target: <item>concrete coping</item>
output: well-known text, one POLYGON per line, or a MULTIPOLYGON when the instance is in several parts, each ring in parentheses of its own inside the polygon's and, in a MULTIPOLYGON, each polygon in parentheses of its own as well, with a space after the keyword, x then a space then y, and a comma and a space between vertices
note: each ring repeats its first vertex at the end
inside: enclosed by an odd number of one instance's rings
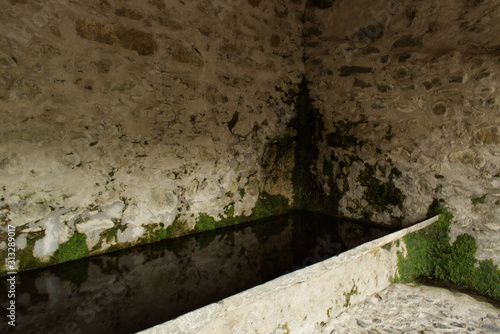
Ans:
MULTIPOLYGON (((275 279, 214 303, 185 314, 177 318, 142 331, 141 334, 178 333, 236 333, 234 324, 230 329, 227 325, 221 332, 221 323, 228 322, 235 322, 234 318, 228 315, 234 313, 235 315, 249 312, 257 307, 256 303, 266 300, 280 305, 275 306, 283 310, 283 303, 289 306, 292 302, 283 301, 283 295, 291 300, 296 299, 299 292, 297 285, 306 285, 307 289, 302 288, 299 293, 312 293, 319 276, 331 278, 332 272, 339 274, 344 271, 353 272, 352 268, 341 270, 358 262, 361 266, 364 261, 373 262, 373 251, 395 241, 400 240, 407 235, 427 227, 437 221, 440 216, 435 216, 424 221, 372 241, 368 242, 338 255, 296 271, 286 274, 275 279), (212 321, 219 321, 219 326, 211 325, 212 321), (244 311, 246 307, 250 308, 244 311)), ((356 301, 360 302, 367 297, 388 287, 392 283, 387 279, 381 279, 379 283, 377 278, 377 284, 367 289, 359 289, 365 291, 356 297, 356 301)), ((397 256, 381 259, 382 263, 391 262, 386 269, 394 276, 397 265, 397 256)), ((275 321, 276 326, 287 323, 286 317, 275 321)), ((302 326, 300 330, 291 331, 307 333, 306 329, 312 326, 302 326)), ((343 277, 344 282, 354 280, 355 276, 343 277)), ((334 292, 345 296, 345 290, 338 289, 334 292)), ((255 326, 255 330, 268 332, 269 328, 259 328, 255 326)), ((298 314, 291 314, 290 318, 296 318, 298 314)), ((248 326, 238 328, 248 330, 248 326)), ((354 303, 348 303, 348 307, 355 304, 354 303)), ((325 287, 318 287, 318 291, 325 287)), ((380 262, 376 266, 381 267, 380 262)), ((319 291, 320 297, 323 292, 319 291)), ((322 303, 315 299, 318 304, 322 303)), ((263 325, 258 323, 254 326, 263 325)), ((368 285, 373 285, 370 281, 368 285)))

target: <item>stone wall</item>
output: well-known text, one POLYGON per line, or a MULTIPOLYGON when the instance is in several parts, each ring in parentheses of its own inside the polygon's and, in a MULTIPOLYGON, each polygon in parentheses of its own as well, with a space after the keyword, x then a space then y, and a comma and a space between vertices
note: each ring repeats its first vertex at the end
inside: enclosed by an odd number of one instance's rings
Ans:
POLYGON ((310 210, 329 211, 328 205, 337 208, 339 215, 396 226, 413 224, 430 215, 429 209, 433 203, 446 206, 456 217, 451 227, 452 241, 458 234, 469 233, 474 237, 479 247, 477 255, 479 259, 493 259, 496 264, 500 264, 500 111, 500 46, 497 36, 500 29, 500 9, 498 1, 443 1, 356 0, 352 1, 313 1, 306 13, 306 68, 313 108, 309 111, 317 123, 318 153, 310 168, 323 195, 322 201, 311 203, 310 210))
POLYGON ((302 78, 302 1, 218 0, 190 1, 145 0, 139 1, 97 0, 81 2, 65 1, 2 0, 0 6, 0 204, 1 252, 6 256, 7 223, 16 227, 17 258, 21 269, 74 259, 82 256, 284 212, 293 205, 291 175, 294 164, 292 138, 294 134, 288 124, 294 113, 292 104, 284 98, 284 93, 294 89, 302 78))
POLYGON ((298 208, 402 227, 421 221, 433 214, 437 203, 446 206, 456 217, 451 231, 452 240, 460 234, 471 233, 479 245, 478 258, 500 262, 500 155, 499 104, 500 48, 495 33, 500 30, 498 1, 416 1, 387 0, 365 1, 315 0, 305 1, 216 0, 175 2, 165 0, 72 2, 61 0, 42 3, 28 0, 2 0, 0 15, 0 203, 1 253, 7 254, 7 224, 15 225, 20 269, 30 268, 271 215, 298 208))

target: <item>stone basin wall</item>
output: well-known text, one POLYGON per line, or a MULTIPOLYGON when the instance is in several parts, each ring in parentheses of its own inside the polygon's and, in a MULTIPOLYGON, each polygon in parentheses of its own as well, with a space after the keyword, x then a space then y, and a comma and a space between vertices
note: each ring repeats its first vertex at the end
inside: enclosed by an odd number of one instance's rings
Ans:
POLYGON ((293 206, 291 176, 294 160, 289 122, 293 115, 293 106, 283 92, 293 91, 302 78, 302 29, 303 1, 218 0, 196 1, 143 0, 139 1, 2 1, 0 5, 0 217, 2 259, 6 257, 7 223, 15 227, 19 270, 73 259, 92 254, 281 213, 293 206))
POLYGON ((315 202, 310 204, 310 210, 332 212, 339 215, 396 226, 407 226, 427 218, 436 205, 446 207, 456 216, 451 228, 452 242, 459 234, 468 233, 474 237, 478 246, 477 259, 492 259, 500 265, 500 39, 500 1, 447 1, 355 0, 351 1, 318 1, 316 7, 308 8, 306 18, 306 66, 312 105, 310 113, 317 123, 317 155, 311 161, 310 168, 316 179, 315 191, 324 194, 315 202))

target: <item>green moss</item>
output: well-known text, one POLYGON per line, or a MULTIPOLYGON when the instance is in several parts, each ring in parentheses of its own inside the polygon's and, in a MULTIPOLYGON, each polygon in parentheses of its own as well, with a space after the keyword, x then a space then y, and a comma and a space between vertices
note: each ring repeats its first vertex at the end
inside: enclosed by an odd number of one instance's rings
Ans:
POLYGON ((500 300, 500 272, 491 260, 478 261, 475 257, 477 247, 475 239, 469 234, 459 235, 454 243, 450 244, 450 227, 453 215, 441 205, 437 208, 440 212, 439 220, 427 228, 408 235, 403 238, 409 255, 405 258, 402 254, 398 254, 399 273, 394 280, 399 281, 410 281, 419 277, 432 277, 451 282, 462 287, 473 289, 486 296, 500 300))
POLYGON ((201 212, 198 217, 196 221, 195 228, 196 231, 206 231, 213 230, 215 227, 215 223, 216 223, 215 219, 211 216, 205 213, 201 212))
POLYGON ((116 241, 118 228, 114 227, 104 231, 100 234, 104 239, 108 241, 112 241, 112 240, 116 241))
POLYGON ((16 258, 19 259, 19 270, 25 270, 43 266, 45 265, 52 264, 56 263, 58 261, 53 257, 47 261, 43 261, 33 256, 33 251, 36 241, 42 239, 45 235, 45 231, 41 231, 39 232, 34 232, 30 233, 27 237, 26 243, 26 247, 24 249, 16 251, 16 258))
POLYGON ((165 228, 164 227, 164 226, 161 222, 160 226, 162 227, 158 230, 154 231, 157 241, 163 240, 165 239, 174 237, 174 232, 175 228, 173 224, 170 225, 165 228))
POLYGON ((117 236, 118 230, 122 231, 123 232, 126 228, 126 226, 121 225, 121 219, 114 219, 114 222, 115 226, 102 232, 100 235, 108 242, 113 241, 117 242, 117 236))
POLYGON ((333 309, 333 307, 330 307, 327 311, 327 317, 330 318, 331 317, 331 313, 330 313, 333 309))
POLYGON ((485 295, 492 297, 500 301, 500 271, 497 265, 494 264, 492 260, 483 260, 479 262, 479 268, 475 267, 476 273, 474 284, 474 288, 485 295))
POLYGON ((158 223, 153 223, 151 224, 143 225, 145 232, 142 237, 141 236, 138 240, 138 244, 142 244, 151 242, 152 240, 150 239, 155 238, 155 230, 157 230, 159 225, 158 223))
POLYGON ((241 188, 238 190, 241 198, 245 198, 244 197, 246 193, 245 189, 243 188, 241 188))
POLYGON ((259 197, 252 211, 251 219, 258 219, 271 216, 282 214, 289 211, 290 208, 288 199, 281 195, 270 195, 266 192, 262 192, 259 197))
POLYGON ((75 233, 66 243, 59 245, 58 250, 58 258, 59 262, 62 262, 74 260, 82 258, 88 254, 88 250, 87 246, 86 241, 87 236, 82 233, 75 233))
POLYGON ((195 228, 192 230, 187 229, 186 224, 177 217, 172 224, 165 228, 163 223, 157 224, 150 224, 147 228, 149 237, 142 242, 151 242, 199 232, 205 232, 196 235, 196 241, 201 249, 205 248, 214 240, 215 236, 214 229, 236 224, 247 221, 278 215, 290 211, 290 206, 286 197, 279 195, 270 195, 266 192, 262 192, 259 197, 254 208, 250 216, 234 216, 234 202, 224 208, 224 216, 220 215, 218 220, 204 212, 200 212, 196 219, 195 228))
POLYGON ((384 249, 388 251, 390 251, 392 248, 392 244, 393 246, 392 242, 391 242, 387 244, 382 247, 384 249))
POLYGON ((234 202, 232 203, 226 207, 225 208, 224 213, 227 218, 232 218, 234 215, 234 202))
POLYGON ((380 166, 365 163, 365 169, 359 173, 358 180, 361 185, 367 187, 364 193, 363 198, 378 212, 388 211, 391 212, 390 205, 397 206, 402 210, 405 197, 402 193, 401 190, 396 187, 393 181, 393 176, 403 174, 398 170, 393 168, 389 177, 388 182, 384 183, 376 177, 377 170, 381 170, 380 166))
POLYGON ((486 203, 486 195, 483 195, 483 196, 471 199, 471 201, 473 205, 482 204, 486 203))
POLYGON ((125 247, 116 245, 117 241, 117 234, 119 230, 123 232, 127 226, 121 225, 122 221, 121 219, 111 219, 114 223, 114 227, 107 229, 100 233, 100 241, 89 251, 93 254, 101 253, 102 246, 104 241, 107 243, 114 243, 116 244, 107 248, 107 251, 111 251, 125 247))
POLYGON ((309 192, 306 187, 301 186, 297 186, 295 190, 294 195, 294 203, 296 208, 300 210, 306 208, 308 201, 308 196, 309 192))
POLYGON ((349 307, 351 304, 351 297, 354 295, 358 294, 358 290, 356 285, 355 284, 353 280, 353 286, 349 292, 345 293, 344 292, 345 299, 346 297, 343 307, 349 307))

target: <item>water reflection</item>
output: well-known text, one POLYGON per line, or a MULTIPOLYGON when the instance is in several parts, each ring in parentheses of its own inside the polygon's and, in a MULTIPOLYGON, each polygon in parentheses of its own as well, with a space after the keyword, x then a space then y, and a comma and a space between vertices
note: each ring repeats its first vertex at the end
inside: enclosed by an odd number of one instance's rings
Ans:
MULTIPOLYGON (((0 319, 0 333, 93 333, 133 333, 173 318, 275 278, 286 273, 320 261, 366 242, 390 233, 388 229, 363 225, 308 213, 297 212, 290 214, 223 229, 161 242, 47 268, 17 274, 16 313, 16 328, 7 325, 7 318, 0 319)), ((2 284, 0 294, 1 307, 5 310, 8 305, 6 284, 2 284)))

